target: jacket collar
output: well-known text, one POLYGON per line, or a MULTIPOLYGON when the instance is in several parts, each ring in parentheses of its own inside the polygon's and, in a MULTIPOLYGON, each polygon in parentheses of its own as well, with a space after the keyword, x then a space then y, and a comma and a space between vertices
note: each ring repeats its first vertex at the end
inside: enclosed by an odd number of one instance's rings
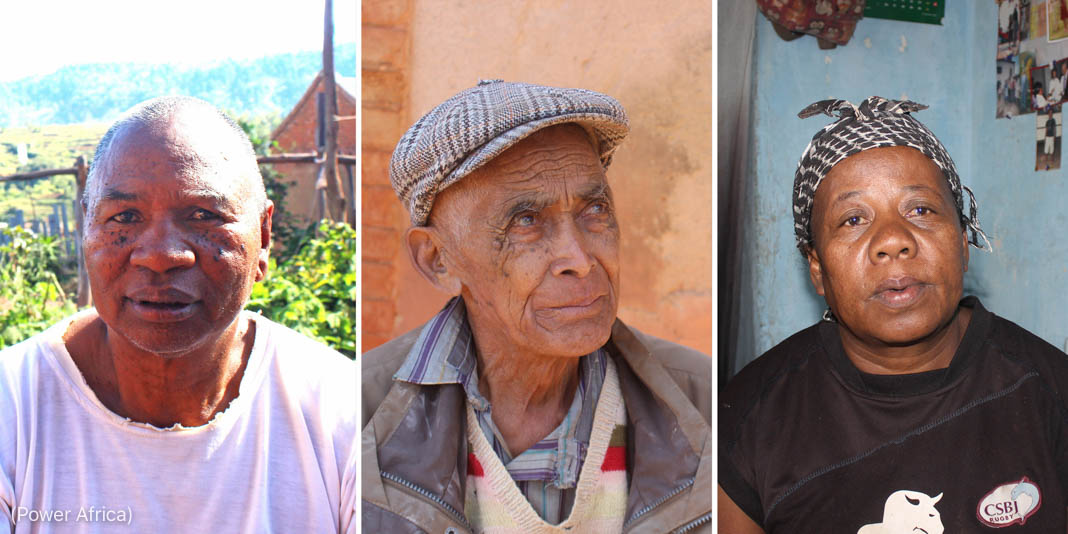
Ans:
MULTIPOLYGON (((660 362, 651 355, 648 349, 627 326, 617 319, 609 343, 611 353, 626 365, 618 365, 622 392, 627 407, 628 421, 627 459, 629 486, 625 526, 640 519, 645 523, 652 519, 652 512, 688 488, 692 488, 681 501, 671 502, 672 518, 684 517, 695 518, 707 510, 712 490, 711 428, 660 362)), ((642 530, 667 531, 678 525, 670 523, 654 527, 649 523, 642 530)))
MULTIPOLYGON (((616 361, 620 376, 620 384, 628 416, 627 464, 629 484, 626 520, 634 522, 671 499, 672 509, 694 511, 696 518, 711 497, 711 432, 709 426, 668 373, 630 329, 617 319, 606 348, 616 361), (691 488, 689 497, 680 501, 672 498, 691 488)), ((439 505, 463 513, 468 451, 465 435, 465 393, 459 384, 424 386, 396 381, 363 433, 364 478, 376 472, 382 477, 399 478, 434 496, 439 505)), ((388 508, 386 496, 379 486, 365 490, 365 499, 388 508)), ((433 511, 429 511, 420 517, 429 517, 433 511)))

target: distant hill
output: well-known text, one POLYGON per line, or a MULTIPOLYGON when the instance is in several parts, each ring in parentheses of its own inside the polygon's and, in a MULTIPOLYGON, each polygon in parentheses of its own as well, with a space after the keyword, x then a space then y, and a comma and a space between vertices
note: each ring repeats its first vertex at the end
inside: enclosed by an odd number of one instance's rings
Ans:
MULTIPOLYGON (((113 121, 122 111, 145 99, 168 94, 182 94, 204 99, 224 109, 238 113, 256 115, 287 112, 298 100, 320 69, 322 56, 320 50, 275 55, 245 60, 225 60, 197 66, 135 63, 104 63, 66 66, 51 74, 0 83, 0 127, 113 121)), ((334 59, 336 70, 342 76, 356 77, 355 43, 336 46, 334 59)))

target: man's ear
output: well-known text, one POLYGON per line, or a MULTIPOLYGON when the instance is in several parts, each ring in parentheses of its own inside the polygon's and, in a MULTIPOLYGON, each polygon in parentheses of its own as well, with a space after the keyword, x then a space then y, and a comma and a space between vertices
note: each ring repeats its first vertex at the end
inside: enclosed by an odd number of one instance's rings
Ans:
POLYGON ((810 246, 808 246, 806 255, 809 265, 810 280, 817 293, 821 296, 825 296, 824 284, 822 272, 822 265, 818 255, 814 248, 810 246))
POLYGON ((452 296, 460 295, 462 285, 460 278, 450 268, 447 259, 447 251, 442 237, 434 227, 416 226, 408 229, 405 235, 409 259, 416 270, 429 282, 439 290, 452 296))
POLYGON ((257 282, 261 281, 266 277, 269 263, 268 259, 272 236, 272 226, 273 210, 274 206, 272 201, 267 200, 265 208, 260 217, 259 231, 260 235, 260 247, 258 253, 258 257, 256 279, 257 282))

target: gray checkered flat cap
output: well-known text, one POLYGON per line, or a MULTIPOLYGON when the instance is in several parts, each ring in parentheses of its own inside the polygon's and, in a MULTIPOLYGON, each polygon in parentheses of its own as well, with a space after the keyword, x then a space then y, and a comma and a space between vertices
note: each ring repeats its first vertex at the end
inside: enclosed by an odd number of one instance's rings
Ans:
POLYGON ((573 123, 581 125, 592 138, 604 168, 608 166, 615 150, 629 131, 625 110, 616 99, 594 91, 489 80, 463 91, 443 102, 417 121, 399 141, 390 161, 390 179, 395 192, 409 212, 412 225, 425 225, 437 194, 536 131, 556 124, 573 123))

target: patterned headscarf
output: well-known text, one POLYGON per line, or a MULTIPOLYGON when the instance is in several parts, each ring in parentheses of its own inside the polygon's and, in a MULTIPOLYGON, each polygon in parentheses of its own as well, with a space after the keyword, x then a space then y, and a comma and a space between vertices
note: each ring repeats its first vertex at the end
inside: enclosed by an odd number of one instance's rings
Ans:
POLYGON ((822 113, 833 117, 837 112, 838 120, 817 132, 801 157, 795 176, 793 195, 794 223, 797 246, 804 255, 812 245, 811 215, 815 192, 820 183, 834 165, 851 155, 868 149, 895 146, 907 146, 919 150, 941 169, 953 195, 961 223, 968 233, 968 242, 979 249, 992 250, 990 242, 980 226, 977 216, 977 205, 971 190, 962 185, 952 160, 942 144, 928 128, 911 116, 910 112, 925 109, 929 106, 906 100, 900 101, 871 96, 858 106, 844 100, 836 99, 819 101, 808 106, 797 115, 803 119, 822 113), (964 193, 969 199, 969 210, 966 216, 964 209, 964 193))

